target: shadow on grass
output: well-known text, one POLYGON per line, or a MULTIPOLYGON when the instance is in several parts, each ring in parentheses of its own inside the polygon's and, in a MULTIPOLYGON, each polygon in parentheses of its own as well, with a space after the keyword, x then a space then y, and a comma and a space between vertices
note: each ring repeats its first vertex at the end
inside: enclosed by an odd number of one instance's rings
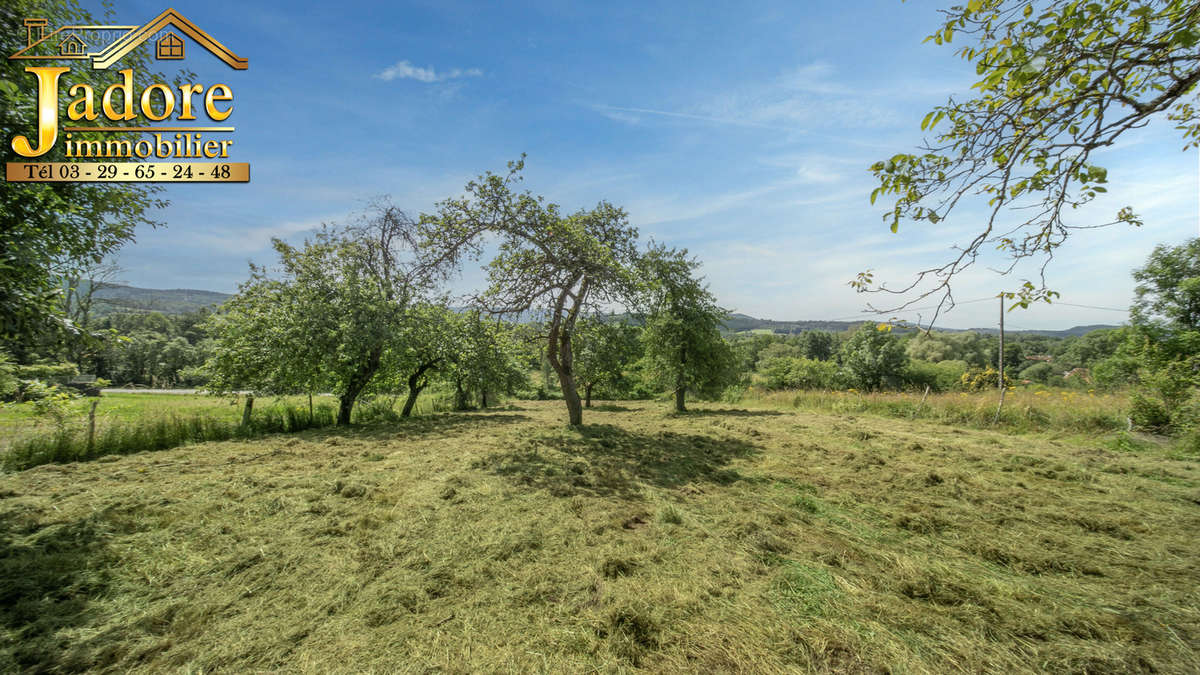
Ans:
POLYGON ((613 404, 598 404, 585 408, 585 412, 589 411, 604 412, 634 412, 635 409, 613 404))
POLYGON ((505 412, 491 412, 487 410, 479 411, 464 411, 417 416, 384 422, 374 422, 346 427, 331 427, 312 432, 310 438, 321 438, 339 436, 376 440, 380 439, 417 438, 430 435, 451 434, 470 428, 474 430, 531 421, 530 416, 505 412))
POLYGON ((772 416, 779 416, 785 414, 779 411, 767 410, 727 409, 694 409, 681 413, 671 413, 681 417, 700 417, 723 416, 757 417, 772 416))
POLYGON ((0 672, 44 672, 85 670, 99 665, 81 656, 79 644, 65 645, 61 631, 86 625, 92 621, 91 601, 106 592, 109 585, 108 569, 114 558, 106 542, 113 533, 130 527, 122 524, 123 517, 107 509, 72 522, 56 523, 41 527, 30 518, 8 514, 0 519, 0 631, 0 672))
POLYGON ((538 432, 523 441, 513 450, 492 454, 475 462, 474 467, 507 477, 519 485, 545 489, 554 496, 565 497, 581 494, 639 498, 643 483, 669 489, 695 483, 729 484, 744 479, 738 471, 727 466, 732 460, 758 453, 762 449, 746 441, 672 432, 636 433, 610 425, 590 425, 577 430, 568 429, 538 432))

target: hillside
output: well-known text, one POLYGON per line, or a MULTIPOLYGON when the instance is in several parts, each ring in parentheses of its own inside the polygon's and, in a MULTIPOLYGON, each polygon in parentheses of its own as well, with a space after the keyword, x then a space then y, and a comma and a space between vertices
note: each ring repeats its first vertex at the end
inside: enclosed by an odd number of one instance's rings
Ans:
MULTIPOLYGON (((96 314, 100 316, 120 312, 154 311, 169 314, 183 313, 217 306, 233 296, 225 293, 191 289, 151 289, 120 285, 99 289, 94 296, 98 299, 96 314)), ((766 330, 776 333, 797 333, 810 330, 840 332, 857 328, 866 318, 860 321, 836 321, 814 320, 781 321, 758 318, 735 312, 725 324, 727 332, 732 333, 766 330)), ((1057 330, 1008 330, 1009 334, 1034 334, 1055 337, 1079 336, 1094 330, 1120 327, 1113 325, 1089 325, 1057 330)), ((980 328, 964 329, 938 328, 939 331, 992 333, 999 332, 994 328, 980 328)), ((514 318, 523 322, 535 320, 540 313, 526 312, 514 318)), ((628 320, 628 314, 613 315, 613 320, 628 320)))
POLYGON ((205 308, 212 309, 233 296, 229 294, 195 289, 151 289, 120 285, 113 285, 96 289, 94 295, 95 301, 95 315, 100 316, 121 312, 144 312, 153 311, 168 314, 177 314, 190 312, 205 308))
MULTIPOLYGON (((732 333, 760 330, 768 330, 772 332, 789 334, 812 330, 839 332, 855 329, 870 318, 865 316, 862 320, 852 321, 833 321, 811 320, 783 321, 760 319, 735 312, 726 323, 726 329, 732 333)), ((1006 334, 1018 334, 1041 335, 1052 337, 1065 337, 1082 335, 1095 330, 1120 328, 1116 325, 1089 325, 1057 330, 1050 329, 1038 330, 1006 330, 1006 334)), ((947 332, 999 333, 997 327, 960 329, 937 327, 936 331, 947 332)), ((911 329, 899 328, 897 332, 904 332, 911 329)))
POLYGON ((0 477, 0 536, 6 544, 0 576, 0 666, 3 672, 395 672, 1194 672, 1200 661, 1200 579, 1194 534, 1200 527, 1200 465, 1148 445, 1124 452, 1093 435, 1023 435, 856 415, 699 406, 690 415, 666 415, 658 402, 594 407, 581 431, 562 428, 562 402, 522 402, 505 409, 413 418, 402 424, 319 431, 240 442, 210 443, 76 464, 48 465, 0 477))

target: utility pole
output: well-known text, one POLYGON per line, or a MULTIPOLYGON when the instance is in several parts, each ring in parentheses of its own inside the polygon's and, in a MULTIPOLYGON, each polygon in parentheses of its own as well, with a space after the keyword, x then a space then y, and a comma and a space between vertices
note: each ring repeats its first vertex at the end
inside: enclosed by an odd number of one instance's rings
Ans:
POLYGON ((993 421, 993 425, 997 424, 1002 411, 1006 390, 1004 376, 1004 297, 1002 292, 999 296, 1000 300, 1000 323, 999 346, 998 371, 999 371, 998 383, 999 393, 1000 393, 998 406, 993 421))
POLYGON ((1000 320, 999 325, 1000 329, 999 340, 999 356, 998 360, 999 382, 999 388, 1002 392, 1005 388, 1004 383, 1004 297, 1002 293, 1000 295, 1000 320))

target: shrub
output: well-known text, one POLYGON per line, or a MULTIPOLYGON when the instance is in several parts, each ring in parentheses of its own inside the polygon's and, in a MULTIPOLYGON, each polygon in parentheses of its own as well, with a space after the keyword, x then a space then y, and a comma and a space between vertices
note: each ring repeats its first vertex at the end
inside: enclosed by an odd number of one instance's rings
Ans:
POLYGON ((926 385, 936 392, 945 392, 959 388, 962 376, 966 371, 968 367, 965 361, 948 360, 932 363, 927 361, 913 360, 909 364, 905 372, 905 384, 916 389, 923 389, 926 385))
POLYGON ((1029 380, 1033 382, 1044 384, 1048 383, 1049 379, 1056 374, 1055 368, 1052 364, 1042 361, 1031 365, 1020 371, 1019 378, 1025 380, 1029 380))
POLYGON ((1140 392, 1135 392, 1131 395, 1130 406, 1130 419, 1133 425, 1140 429, 1162 433, 1169 431, 1171 421, 1171 417, 1166 407, 1161 400, 1149 397, 1140 392))
POLYGON ((848 379, 856 386, 866 390, 873 391, 881 389, 884 385, 895 386, 900 384, 906 369, 908 358, 905 348, 893 333, 891 325, 865 323, 841 346, 840 355, 848 379))
MULTIPOLYGON (((960 381, 960 386, 967 391, 980 391, 998 388, 1000 380, 999 373, 995 368, 989 366, 981 370, 977 369, 973 369, 962 374, 960 381)), ((1012 385, 1012 380, 1006 371, 1004 378, 1005 388, 1010 388, 1012 385)))
POLYGON ((16 374, 16 365, 12 362, 11 358, 7 353, 0 351, 0 400, 9 400, 16 395, 20 384, 16 374))
POLYGON ((842 379, 837 364, 830 361, 822 361, 804 358, 790 357, 782 357, 765 362, 762 373, 766 379, 766 386, 770 389, 836 389, 842 387, 842 379))
POLYGON ((75 364, 67 363, 18 365, 13 367, 15 376, 22 380, 35 380, 48 381, 52 383, 64 383, 79 374, 78 368, 75 364))

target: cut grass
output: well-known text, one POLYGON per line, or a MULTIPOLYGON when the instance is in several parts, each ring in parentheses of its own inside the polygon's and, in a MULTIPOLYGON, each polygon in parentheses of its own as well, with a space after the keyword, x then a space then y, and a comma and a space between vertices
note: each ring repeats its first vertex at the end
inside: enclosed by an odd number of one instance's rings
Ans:
POLYGON ((1200 669, 1200 557, 1194 534, 1200 526, 1200 463, 1171 458, 1155 444, 1113 450, 1113 436, 1029 433, 1019 436, 865 415, 699 407, 691 414, 667 415, 661 404, 622 403, 620 409, 587 411, 584 430, 563 429, 561 402, 523 402, 506 410, 416 418, 396 424, 197 445, 88 463, 43 466, 0 478, 0 670, 223 671, 400 671, 907 672, 1193 672, 1200 669))

